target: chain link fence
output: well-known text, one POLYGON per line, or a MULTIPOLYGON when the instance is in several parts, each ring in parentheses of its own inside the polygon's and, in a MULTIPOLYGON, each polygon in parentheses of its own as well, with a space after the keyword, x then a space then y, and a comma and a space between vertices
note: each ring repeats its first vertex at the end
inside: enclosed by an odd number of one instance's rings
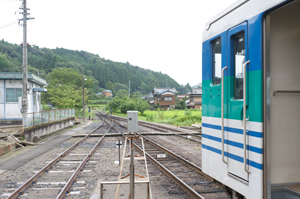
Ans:
POLYGON ((23 128, 26 128, 41 124, 53 122, 58 121, 72 117, 76 116, 75 115, 75 109, 62 109, 60 110, 53 110, 38 112, 31 113, 27 113, 23 114, 23 128))

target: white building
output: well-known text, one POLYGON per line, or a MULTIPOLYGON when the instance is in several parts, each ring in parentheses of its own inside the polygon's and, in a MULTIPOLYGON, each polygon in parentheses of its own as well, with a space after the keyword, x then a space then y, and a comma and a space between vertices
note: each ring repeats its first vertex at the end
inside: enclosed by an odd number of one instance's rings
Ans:
MULTIPOLYGON (((22 115, 20 111, 19 98, 22 97, 22 90, 23 86, 22 81, 22 73, 16 72, 5 72, 0 74, 0 123, 7 121, 13 121, 22 120, 22 115)), ((37 112, 41 111, 41 92, 48 91, 42 87, 47 84, 45 80, 31 73, 28 73, 28 113, 37 112)))

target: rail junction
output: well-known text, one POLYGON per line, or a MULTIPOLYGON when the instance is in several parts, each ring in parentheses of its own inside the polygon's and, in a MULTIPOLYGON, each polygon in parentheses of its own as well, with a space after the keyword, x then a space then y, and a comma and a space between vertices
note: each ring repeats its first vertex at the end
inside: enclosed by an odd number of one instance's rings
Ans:
MULTIPOLYGON (((104 180, 117 181, 119 166, 112 160, 117 160, 117 155, 112 155, 118 151, 116 146, 117 140, 123 142, 128 135, 127 130, 127 122, 126 118, 104 114, 100 112, 95 112, 99 119, 92 122, 83 129, 79 130, 71 139, 59 145, 61 147, 54 152, 49 151, 46 157, 39 157, 28 172, 21 168, 14 172, 10 171, 9 176, 0 181, 0 197, 9 199, 16 198, 93 198, 93 196, 104 198, 114 198, 116 190, 105 184, 101 187, 98 179, 100 170, 106 177, 104 180), (95 194, 95 190, 99 188, 102 190, 95 194), (17 180, 24 179, 24 176, 28 178, 22 182, 17 180), (44 164, 42 164, 40 159, 44 159, 44 164), (115 168, 113 172, 108 170, 115 168), (59 151, 58 155, 53 154, 59 151), (51 160, 48 159, 54 156, 51 160)), ((137 198, 214 198, 223 199, 230 198, 230 191, 224 186, 202 172, 201 165, 201 155, 197 161, 192 158, 199 155, 193 153, 194 148, 201 147, 201 135, 192 131, 148 122, 138 121, 139 129, 138 135, 145 141, 143 147, 140 139, 133 140, 133 144, 136 156, 145 154, 148 161, 146 166, 144 161, 137 160, 135 167, 138 169, 142 167, 148 166, 150 178, 150 195, 146 196, 147 190, 142 185, 136 184, 136 188, 137 198), (176 154, 181 151, 181 144, 185 150, 191 146, 191 151, 186 153, 189 155, 176 154), (160 186, 160 190, 155 188, 160 186), (169 144, 174 143, 174 146, 169 144)), ((128 198, 128 185, 120 185, 120 194, 116 198, 128 198)))

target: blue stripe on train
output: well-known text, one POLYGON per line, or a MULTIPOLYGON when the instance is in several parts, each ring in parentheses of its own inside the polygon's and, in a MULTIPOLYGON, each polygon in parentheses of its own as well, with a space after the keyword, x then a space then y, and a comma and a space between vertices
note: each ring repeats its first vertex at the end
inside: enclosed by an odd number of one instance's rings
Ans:
MULTIPOLYGON (((243 143, 241 143, 225 139, 224 138, 224 143, 235 147, 243 149, 244 146, 243 143)), ((248 145, 246 145, 246 149, 252 152, 254 152, 259 154, 263 154, 263 149, 256 147, 248 145)), ((220 137, 217 137, 205 134, 202 133, 202 137, 205 138, 215 141, 219 142, 221 143, 222 141, 220 137)))
MULTIPOLYGON (((225 153, 223 154, 231 159, 235 160, 239 162, 243 163, 244 159, 244 158, 227 152, 223 152, 225 153)), ((258 163, 250 160, 248 158, 246 162, 246 163, 251 166, 258 169, 263 170, 263 164, 258 163)), ((222 153, 222 151, 213 147, 203 144, 202 143, 202 148, 216 153, 221 155, 222 153)))
MULTIPOLYGON (((229 127, 224 126, 224 131, 227 131, 232 133, 243 134, 243 129, 240 129, 229 127)), ((247 135, 252 136, 252 137, 263 138, 263 134, 262 132, 250 131, 247 130, 247 135)), ((202 123, 202 127, 210 128, 212 129, 221 130, 221 126, 217 125, 210 124, 204 123, 202 123)))

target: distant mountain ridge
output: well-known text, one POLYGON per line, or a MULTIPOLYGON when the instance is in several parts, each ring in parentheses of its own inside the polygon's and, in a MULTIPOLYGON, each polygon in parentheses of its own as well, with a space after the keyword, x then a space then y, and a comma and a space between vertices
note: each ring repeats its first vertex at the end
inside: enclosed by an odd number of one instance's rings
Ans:
MULTIPOLYGON (((179 93, 184 93, 189 85, 184 86, 180 84, 166 74, 164 74, 132 65, 128 62, 124 63, 120 62, 116 62, 103 58, 98 55, 83 51, 78 51, 61 48, 52 49, 44 48, 40 48, 37 46, 32 46, 28 48, 28 65, 29 71, 38 75, 47 80, 47 75, 52 69, 62 67, 73 68, 81 72, 81 67, 83 64, 85 74, 94 77, 98 82, 96 86, 100 88, 104 88, 108 81, 115 83, 120 83, 126 85, 131 81, 131 86, 132 91, 140 91, 146 93, 151 92, 154 87, 166 87, 166 79, 167 81, 168 87, 176 88, 179 93)), ((20 72, 22 63, 22 47, 6 42, 3 39, 0 43, 0 71, 5 72, 5 68, 7 72, 20 72)))

